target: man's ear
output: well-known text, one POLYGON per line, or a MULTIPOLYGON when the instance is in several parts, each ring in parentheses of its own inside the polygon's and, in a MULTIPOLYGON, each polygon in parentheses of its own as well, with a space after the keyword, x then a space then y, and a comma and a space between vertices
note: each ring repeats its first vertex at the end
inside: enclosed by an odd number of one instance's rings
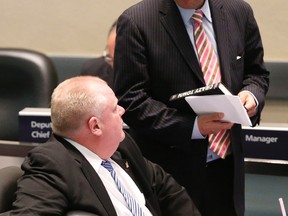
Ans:
POLYGON ((94 116, 90 118, 88 122, 88 126, 91 132, 92 133, 99 136, 102 135, 102 131, 100 126, 99 123, 98 119, 94 116))

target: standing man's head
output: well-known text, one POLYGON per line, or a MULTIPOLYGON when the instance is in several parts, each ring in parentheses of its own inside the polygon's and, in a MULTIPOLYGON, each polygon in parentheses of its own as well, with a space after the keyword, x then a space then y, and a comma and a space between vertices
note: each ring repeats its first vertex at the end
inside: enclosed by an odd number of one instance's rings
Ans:
POLYGON ((117 105, 118 101, 114 93, 105 81, 97 77, 91 76, 81 76, 68 79, 59 84, 55 89, 52 95, 51 102, 51 116, 53 133, 75 141, 89 149, 103 159, 109 158, 116 150, 120 142, 124 139, 125 135, 123 131, 123 122, 121 118, 125 111, 123 108, 117 105))
POLYGON ((117 21, 115 21, 112 25, 108 33, 107 39, 106 46, 104 53, 105 60, 113 69, 114 53, 116 38, 116 31, 117 21))

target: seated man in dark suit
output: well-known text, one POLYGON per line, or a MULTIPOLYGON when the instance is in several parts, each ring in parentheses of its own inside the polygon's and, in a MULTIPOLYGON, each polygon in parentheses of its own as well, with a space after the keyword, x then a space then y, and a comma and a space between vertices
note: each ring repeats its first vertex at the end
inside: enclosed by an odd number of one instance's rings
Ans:
POLYGON ((160 166, 149 161, 143 157, 139 149, 130 136, 123 131, 122 124, 122 116, 125 111, 121 106, 117 105, 118 101, 110 87, 101 78, 90 76, 80 76, 65 80, 53 91, 51 102, 51 115, 53 135, 47 143, 39 145, 29 152, 22 165, 25 174, 19 180, 16 195, 16 200, 13 204, 11 215, 64 215, 72 211, 85 211, 100 216, 120 216, 139 215, 134 213, 135 209, 147 216, 153 215, 174 216, 189 216, 200 215, 185 189, 176 182, 172 176, 164 171, 160 166), (131 203, 135 208, 130 208, 131 203))
POLYGON ((107 41, 105 51, 104 49, 103 55, 97 58, 93 58, 84 63, 80 72, 81 75, 88 75, 97 76, 106 81, 111 88, 113 87, 113 64, 114 54, 116 35, 116 29, 117 21, 115 21, 112 25, 108 33, 107 41))

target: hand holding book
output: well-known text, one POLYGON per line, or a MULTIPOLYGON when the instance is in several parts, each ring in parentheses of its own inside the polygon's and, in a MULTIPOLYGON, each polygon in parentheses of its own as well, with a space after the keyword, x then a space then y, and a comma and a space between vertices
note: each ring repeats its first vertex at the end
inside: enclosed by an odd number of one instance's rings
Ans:
POLYGON ((181 93, 171 96, 170 100, 176 100, 185 98, 185 99, 193 110, 197 115, 213 113, 220 112, 224 113, 223 121, 226 121, 234 123, 241 124, 244 126, 252 126, 252 124, 246 110, 243 105, 239 97, 231 94, 229 90, 221 83, 217 83, 212 85, 203 87, 196 89, 181 93))

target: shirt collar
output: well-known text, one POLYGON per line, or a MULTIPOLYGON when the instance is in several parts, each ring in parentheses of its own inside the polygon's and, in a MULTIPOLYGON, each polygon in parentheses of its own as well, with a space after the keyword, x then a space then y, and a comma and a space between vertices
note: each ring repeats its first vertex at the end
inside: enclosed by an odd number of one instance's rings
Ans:
POLYGON ((211 13, 209 5, 209 1, 207 0, 206 0, 204 4, 201 9, 203 12, 207 20, 212 23, 211 13))
POLYGON ((80 151, 80 152, 88 161, 92 166, 97 173, 98 173, 100 167, 103 160, 97 155, 93 152, 88 149, 82 145, 70 139, 66 138, 65 138, 67 141, 80 151))

